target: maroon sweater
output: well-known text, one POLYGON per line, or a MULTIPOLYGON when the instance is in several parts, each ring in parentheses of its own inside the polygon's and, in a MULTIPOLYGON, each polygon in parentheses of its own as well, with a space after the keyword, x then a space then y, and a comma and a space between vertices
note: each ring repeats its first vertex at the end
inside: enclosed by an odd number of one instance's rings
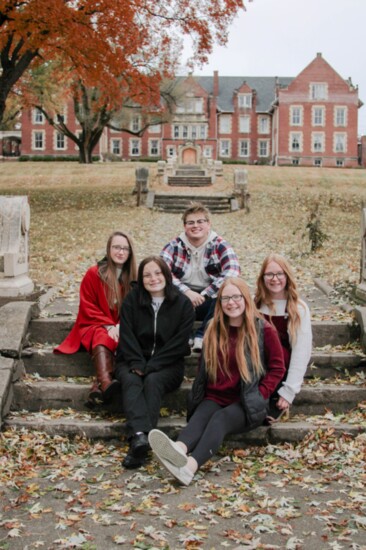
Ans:
MULTIPOLYGON (((240 374, 236 364, 235 351, 238 331, 236 327, 230 327, 229 332, 229 369, 231 376, 230 378, 220 371, 218 371, 216 383, 207 382, 205 399, 209 399, 217 403, 222 406, 226 406, 235 402, 240 402, 240 374)), ((282 347, 276 329, 266 321, 264 328, 264 350, 266 362, 264 366, 266 371, 259 383, 259 390, 264 398, 268 399, 275 390, 285 373, 285 367, 282 347)))

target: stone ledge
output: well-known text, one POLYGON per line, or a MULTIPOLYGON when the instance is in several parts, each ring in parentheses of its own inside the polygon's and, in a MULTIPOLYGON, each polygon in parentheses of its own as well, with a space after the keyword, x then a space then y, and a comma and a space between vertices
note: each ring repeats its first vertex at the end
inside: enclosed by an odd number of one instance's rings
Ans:
POLYGON ((21 302, 10 302, 0 308, 0 354, 9 357, 20 358, 24 341, 28 331, 28 328, 31 317, 31 313, 34 303, 23 301, 21 302))

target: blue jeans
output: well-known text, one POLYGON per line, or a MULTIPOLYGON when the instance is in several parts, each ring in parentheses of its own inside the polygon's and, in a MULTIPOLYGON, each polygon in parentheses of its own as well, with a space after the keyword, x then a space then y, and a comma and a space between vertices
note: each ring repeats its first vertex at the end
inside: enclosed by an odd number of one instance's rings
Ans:
POLYGON ((216 298, 207 298, 204 303, 203 303, 196 308, 195 309, 196 316, 196 320, 202 321, 202 323, 195 333, 195 337, 203 338, 204 332, 206 328, 207 323, 213 316, 216 302, 216 298))

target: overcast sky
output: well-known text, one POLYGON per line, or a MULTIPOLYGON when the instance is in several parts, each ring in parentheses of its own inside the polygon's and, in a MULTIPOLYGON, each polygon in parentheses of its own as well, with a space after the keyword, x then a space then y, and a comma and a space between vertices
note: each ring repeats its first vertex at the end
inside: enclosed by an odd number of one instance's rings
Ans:
POLYGON ((296 77, 315 57, 317 52, 321 52, 325 60, 345 79, 351 77, 353 84, 359 86, 359 97, 365 105, 359 109, 359 134, 366 134, 366 4, 366 0, 254 0, 250 2, 246 0, 246 10, 236 19, 229 32, 229 40, 226 48, 215 47, 208 64, 201 69, 195 69, 194 74, 205 75, 212 75, 214 70, 218 70, 221 76, 285 76, 296 77))

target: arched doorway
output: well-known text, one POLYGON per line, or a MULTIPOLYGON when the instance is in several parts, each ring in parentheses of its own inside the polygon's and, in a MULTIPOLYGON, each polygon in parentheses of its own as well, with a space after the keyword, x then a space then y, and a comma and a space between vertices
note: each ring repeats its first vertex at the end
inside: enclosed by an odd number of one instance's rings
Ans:
POLYGON ((182 151, 182 164, 196 164, 197 162, 197 153, 195 149, 190 147, 191 148, 187 148, 182 151))

